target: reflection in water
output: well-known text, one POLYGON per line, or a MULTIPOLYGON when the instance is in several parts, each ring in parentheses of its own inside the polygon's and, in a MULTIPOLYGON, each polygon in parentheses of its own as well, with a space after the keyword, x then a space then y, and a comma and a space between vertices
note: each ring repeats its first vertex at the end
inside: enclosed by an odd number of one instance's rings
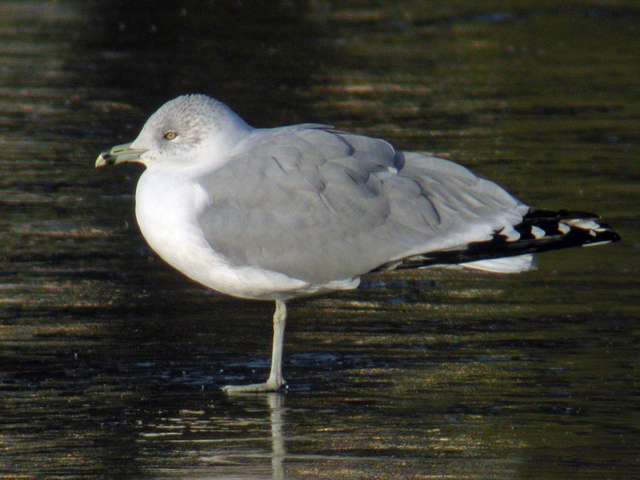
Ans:
POLYGON ((168 444, 182 454, 173 461, 167 460, 163 468, 166 478, 187 476, 191 478, 203 478, 213 474, 218 478, 236 478, 259 479, 265 478, 280 480, 285 478, 285 460, 286 456, 284 429, 284 395, 280 393, 245 396, 237 395, 229 397, 230 401, 227 405, 215 404, 200 410, 182 409, 171 415, 165 415, 144 425, 141 436, 144 449, 151 455, 157 455, 156 449, 168 444))
POLYGON ((185 0, 142 14, 143 2, 15 0, 0 3, 0 280, 0 473, 7 478, 107 479, 216 478, 545 478, 636 478, 638 465, 637 334, 640 309, 638 166, 640 35, 637 10, 611 7, 523 7, 514 13, 510 2, 492 2, 493 7, 442 2, 405 2, 401 13, 390 2, 334 4, 317 2, 217 2, 185 0), (92 167, 96 153, 137 131, 143 119, 167 98, 196 89, 225 100, 255 125, 266 126, 310 120, 389 139, 407 149, 452 152, 453 159, 484 173, 530 203, 584 209, 595 204, 627 241, 613 248, 545 256, 541 270, 523 276, 499 277, 443 271, 369 278, 360 291, 294 303, 285 351, 290 390, 282 395, 228 398, 217 392, 220 386, 261 376, 268 370, 271 305, 238 301, 207 292, 163 265, 142 243, 132 213, 132 197, 139 170, 98 173, 92 167), (185 45, 196 44, 202 57, 185 45), (143 23, 152 18, 155 32, 143 23))
POLYGON ((267 394, 267 400, 269 404, 272 441, 272 478, 275 480, 280 480, 284 478, 285 469, 284 468, 284 460, 286 453, 283 431, 284 420, 283 415, 284 395, 277 393, 267 394))
MULTIPOLYGON (((285 438, 283 433, 284 421, 284 395, 281 393, 270 393, 266 394, 251 395, 246 397, 230 395, 231 402, 237 401, 240 403, 246 402, 253 403, 257 401, 264 401, 268 409, 268 420, 270 431, 270 452, 261 453, 249 450, 245 453, 231 451, 225 454, 218 454, 212 457, 202 456, 200 460, 207 463, 212 462, 224 464, 232 464, 245 465, 248 463, 252 463, 252 459, 270 458, 271 474, 264 476, 276 480, 281 480, 285 478, 285 459, 286 455, 285 442, 285 438)), ((245 478, 259 478, 251 474, 247 474, 245 466, 241 466, 239 473, 246 476, 245 478)), ((224 473, 220 473, 220 478, 225 478, 224 473)))

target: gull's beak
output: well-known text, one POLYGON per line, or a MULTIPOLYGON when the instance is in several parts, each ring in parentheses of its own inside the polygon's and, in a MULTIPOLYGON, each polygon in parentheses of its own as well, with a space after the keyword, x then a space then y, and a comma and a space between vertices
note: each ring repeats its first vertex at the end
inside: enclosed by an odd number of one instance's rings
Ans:
POLYGON ((133 149, 129 147, 133 144, 130 143, 126 144, 118 145, 101 153, 97 159, 95 165, 96 168, 108 165, 113 165, 125 162, 141 162, 140 156, 147 151, 143 149, 133 149))

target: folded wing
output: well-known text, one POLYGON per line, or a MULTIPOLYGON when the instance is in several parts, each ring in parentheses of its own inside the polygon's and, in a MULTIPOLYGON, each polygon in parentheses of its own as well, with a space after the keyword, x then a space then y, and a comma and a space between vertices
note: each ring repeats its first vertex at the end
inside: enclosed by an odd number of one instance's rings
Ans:
POLYGON ((314 124, 268 130, 259 130, 241 144, 225 166, 200 178, 199 182, 209 196, 210 204, 200 213, 199 222, 211 247, 235 266, 254 266, 279 272, 318 285, 334 280, 347 280, 377 269, 401 265, 405 259, 431 252, 463 248, 470 243, 491 240, 496 232, 508 233, 521 221, 529 209, 492 182, 480 179, 464 168, 446 160, 417 153, 397 152, 386 141, 334 131, 314 124))

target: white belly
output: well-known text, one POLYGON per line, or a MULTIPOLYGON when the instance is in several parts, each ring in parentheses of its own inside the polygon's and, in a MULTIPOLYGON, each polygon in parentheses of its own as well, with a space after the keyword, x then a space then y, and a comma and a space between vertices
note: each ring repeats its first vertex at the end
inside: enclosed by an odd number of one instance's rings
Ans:
POLYGON ((287 299, 324 290, 321 286, 313 286, 303 281, 291 278, 283 274, 262 269, 258 267, 238 267, 230 265, 226 259, 211 249, 197 223, 197 214, 209 205, 209 199, 202 188, 174 172, 155 172, 147 169, 142 175, 138 183, 136 193, 136 216, 141 232, 152 249, 168 263, 192 279, 222 293, 244 298, 263 299, 287 299))

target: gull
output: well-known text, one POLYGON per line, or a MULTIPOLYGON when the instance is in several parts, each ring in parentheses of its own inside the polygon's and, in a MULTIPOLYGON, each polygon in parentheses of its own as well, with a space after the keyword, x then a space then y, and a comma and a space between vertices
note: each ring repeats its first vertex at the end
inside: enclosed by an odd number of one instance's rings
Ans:
POLYGON ((288 300, 358 287, 361 276, 372 272, 431 267, 456 267, 511 274, 531 269, 533 253, 573 246, 587 246, 617 241, 621 238, 596 215, 587 212, 533 210, 490 181, 479 178, 464 167, 433 155, 397 150, 384 140, 343 132, 325 125, 305 124, 266 129, 252 128, 222 102, 200 94, 181 96, 166 103, 150 117, 133 143, 115 146, 99 155, 95 167, 136 161, 146 167, 137 184, 135 199, 136 220, 147 243, 161 258, 188 277, 218 292, 240 298, 275 301, 271 371, 266 383, 227 386, 222 389, 229 393, 277 391, 286 384, 281 371, 288 300))

